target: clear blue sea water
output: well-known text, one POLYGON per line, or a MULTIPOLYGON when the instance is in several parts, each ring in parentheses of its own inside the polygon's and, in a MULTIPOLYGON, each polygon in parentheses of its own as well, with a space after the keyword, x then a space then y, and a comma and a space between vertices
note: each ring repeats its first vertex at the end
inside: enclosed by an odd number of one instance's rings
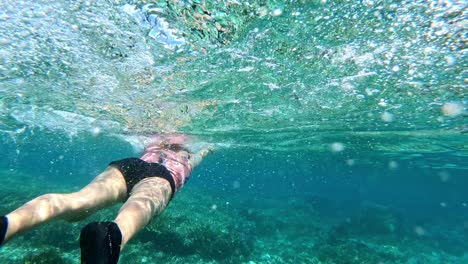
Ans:
MULTIPOLYGON (((146 138, 154 133, 181 132, 197 136, 199 148, 210 143, 216 149, 194 172, 187 184, 161 217, 155 220, 123 251, 120 263, 468 263, 468 140, 466 71, 467 5, 464 1, 160 1, 58 1, 0 1, 0 195, 0 214, 4 214, 43 192, 74 192, 91 180, 113 160, 140 155, 146 138)), ((78 233, 81 227, 91 220, 111 220, 118 209, 118 205, 81 222, 47 225, 18 237, 0 249, 0 263, 79 263, 78 233)))

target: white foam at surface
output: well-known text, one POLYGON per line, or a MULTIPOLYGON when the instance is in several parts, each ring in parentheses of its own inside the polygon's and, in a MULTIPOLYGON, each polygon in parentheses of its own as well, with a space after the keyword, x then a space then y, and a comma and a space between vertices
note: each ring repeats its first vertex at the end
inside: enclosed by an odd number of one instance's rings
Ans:
POLYGON ((454 102, 448 102, 443 105, 441 111, 442 109, 442 113, 446 116, 452 117, 456 117, 464 113, 464 108, 460 103, 454 102))
POLYGON ((164 18, 152 13, 149 15, 145 15, 150 11, 155 12, 160 12, 163 10, 159 8, 151 8, 150 4, 143 6, 141 10, 136 7, 135 5, 125 4, 122 8, 125 12, 134 17, 138 24, 146 28, 150 29, 148 36, 149 36, 157 41, 162 44, 165 48, 173 50, 185 45, 186 41, 184 37, 177 36, 177 30, 172 28, 170 24, 164 18))
MULTIPOLYGON (((448 33, 465 26, 461 21, 450 24, 435 18, 434 28, 419 28, 411 24, 429 21, 433 14, 420 15, 404 9, 413 7, 412 1, 391 8, 396 16, 388 27, 376 21, 375 29, 396 38, 379 40, 378 35, 362 39, 358 35, 338 46, 329 46, 323 43, 315 48, 302 45, 304 40, 291 35, 291 40, 297 40, 297 47, 285 45, 286 55, 304 55, 308 62, 297 56, 297 60, 283 60, 273 52, 282 41, 275 42, 275 29, 256 24, 251 39, 241 45, 236 41, 226 47, 211 50, 206 57, 211 65, 197 64, 184 54, 176 61, 161 59, 167 54, 172 54, 171 45, 171 33, 177 41, 177 21, 164 20, 164 10, 153 5, 137 6, 116 1, 92 1, 86 6, 71 2, 53 1, 36 2, 13 1, 8 4, 4 0, 5 15, 0 14, 0 20, 4 22, 0 28, 1 61, 0 72, 10 79, 3 79, 0 88, 0 109, 5 119, 2 129, 13 131, 24 126, 66 131, 70 134, 90 131, 92 135, 113 133, 118 134, 128 128, 128 133, 147 133, 178 130, 190 131, 196 134, 220 135, 232 132, 241 135, 246 130, 258 133, 293 130, 298 133, 305 128, 320 132, 321 128, 357 129, 378 126, 402 129, 418 120, 431 121, 430 111, 395 110, 395 105, 402 105, 407 108, 425 109, 428 101, 445 88, 438 84, 438 72, 431 70, 450 66, 450 72, 460 71, 463 51, 444 49, 434 41, 425 42, 417 36, 438 37, 438 42, 443 43, 445 39, 437 34, 441 30, 448 33), (329 122, 348 113, 360 113, 354 118, 350 115, 348 122, 329 122), (265 85, 267 89, 256 89, 237 75, 265 85), (411 29, 416 37, 405 38, 402 26, 411 29), (118 120, 120 124, 107 124, 99 118, 118 120), (308 65, 316 71, 302 71, 301 65, 308 65), (424 77, 431 84, 430 91, 426 91, 424 77), (200 95, 196 100, 189 96, 192 91, 200 95), (237 86, 226 83, 234 73, 233 81, 237 86), (262 44, 261 39, 272 39, 262 44), (278 73, 270 75, 268 69, 278 73), (8 120, 11 113, 15 120, 8 120), (312 81, 303 82, 302 77, 312 81)), ((466 111, 464 102, 442 107, 443 102, 457 101, 456 94, 463 86, 463 79, 446 86, 453 92, 453 97, 448 93, 432 107, 439 116, 441 125, 460 121, 466 111)), ((465 12, 458 3, 450 7, 435 3, 428 12, 444 15, 449 10, 465 12)), ((317 25, 322 25, 323 36, 332 36, 325 29, 325 20, 341 21, 340 16, 329 15, 323 19, 317 19, 317 25)), ((244 142, 236 144, 254 145, 264 139, 257 137, 257 142, 244 142)), ((283 17, 273 18, 279 21, 290 13, 284 8, 283 17)), ((418 0, 413 2, 423 8, 427 5, 418 0)), ((284 138, 280 144, 286 146, 284 138)))
POLYGON ((33 105, 31 106, 19 106, 11 111, 10 116, 20 123, 30 127, 35 127, 44 128, 55 131, 62 131, 72 136, 74 136, 81 132, 87 131, 91 133, 97 129, 107 132, 113 133, 122 132, 123 130, 120 124, 117 122, 109 120, 99 120, 95 118, 65 111, 57 110, 47 107, 40 107, 33 105))

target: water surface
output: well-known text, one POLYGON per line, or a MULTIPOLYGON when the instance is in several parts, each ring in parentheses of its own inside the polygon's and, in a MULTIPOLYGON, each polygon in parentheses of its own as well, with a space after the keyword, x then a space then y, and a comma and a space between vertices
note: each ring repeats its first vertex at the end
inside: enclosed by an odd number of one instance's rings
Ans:
MULTIPOLYGON (((141 233, 122 255, 122 263, 434 263, 462 263, 467 261, 468 212, 467 181, 466 61, 467 3, 459 1, 125 1, 31 1, 0 2, 0 136, 2 192, 1 215, 43 192, 65 192, 77 190, 102 170, 112 160, 140 154, 146 137, 152 134, 177 131, 197 136, 202 144, 213 144, 217 149, 194 173, 191 180, 162 216, 141 233)), ((79 256, 77 235, 86 222, 114 218, 116 206, 81 223, 49 225, 15 239, 1 250, 0 257, 6 263, 78 263, 79 256), (52 227, 60 230, 49 236, 52 227)))

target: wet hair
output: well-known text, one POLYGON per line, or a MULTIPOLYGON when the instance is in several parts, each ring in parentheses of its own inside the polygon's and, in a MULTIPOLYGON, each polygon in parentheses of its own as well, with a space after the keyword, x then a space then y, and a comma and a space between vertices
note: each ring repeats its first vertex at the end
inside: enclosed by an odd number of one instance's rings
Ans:
POLYGON ((185 151, 189 153, 190 153, 192 152, 181 144, 164 144, 163 147, 174 151, 177 152, 181 151, 185 151))

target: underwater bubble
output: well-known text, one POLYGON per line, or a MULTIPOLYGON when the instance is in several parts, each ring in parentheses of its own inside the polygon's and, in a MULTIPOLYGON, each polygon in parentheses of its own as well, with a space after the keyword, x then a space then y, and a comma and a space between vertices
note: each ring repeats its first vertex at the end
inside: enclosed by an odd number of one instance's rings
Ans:
POLYGON ((0 38, 0 45, 8 45, 12 42, 8 39, 6 38, 1 37, 3 38, 0 38))
POLYGON ((381 119, 385 122, 392 122, 394 119, 394 115, 388 112, 384 112, 383 114, 382 112, 381 119))
POLYGON ((456 61, 456 58, 454 56, 450 55, 446 56, 445 58, 447 65, 447 66, 451 66, 455 65, 456 61))
POLYGON ((262 6, 263 7, 259 7, 257 10, 257 15, 258 13, 259 17, 263 17, 267 15, 268 13, 268 9, 266 7, 262 6))
POLYGON ((217 209, 217 205, 215 204, 214 203, 211 207, 211 210, 216 210, 217 209))
POLYGON ((441 202, 440 205, 440 206, 444 208, 448 206, 447 205, 445 202, 441 202))
POLYGON ((346 81, 345 83, 344 81, 341 87, 342 89, 343 90, 348 93, 352 93, 351 94, 356 92, 355 87, 354 85, 346 81))
POLYGON ((388 167, 391 169, 396 169, 400 166, 399 165, 396 161, 391 161, 388 163, 388 167))
POLYGON ((339 152, 343 151, 345 147, 343 146, 345 145, 339 142, 334 142, 336 143, 331 144, 331 148, 332 152, 339 152))
POLYGON ((381 106, 387 106, 387 103, 385 99, 380 99, 378 105, 381 106))
POLYGON ((425 231, 422 227, 418 226, 417 225, 414 229, 415 233, 420 236, 421 236, 425 235, 425 231))
POLYGON ((365 91, 368 96, 372 96, 376 93, 379 93, 380 91, 376 89, 372 89, 366 88, 365 91))
POLYGON ((90 130, 92 131, 90 131, 93 136, 97 136, 101 133, 101 129, 99 127, 95 127, 90 130))
POLYGON ((448 172, 444 171, 443 172, 439 172, 439 174, 438 174, 440 178, 440 179, 442 182, 446 182, 450 180, 450 174, 448 172))
POLYGON ((424 53, 426 54, 430 54, 434 52, 434 48, 430 47, 425 47, 423 50, 424 53))
POLYGON ((462 114, 464 111, 463 107, 461 104, 453 102, 448 102, 450 103, 445 103, 442 107, 442 112, 445 116, 454 117, 455 117, 462 114))
POLYGON ((282 14, 282 10, 278 8, 274 10, 273 9, 272 14, 274 16, 278 16, 282 14))
POLYGON ((240 182, 238 181, 234 181, 232 187, 233 185, 233 189, 237 189, 240 188, 240 182))
POLYGON ((238 72, 247 72, 251 71, 255 69, 254 67, 246 67, 242 68, 240 68, 239 67, 238 72))
POLYGON ((463 208, 464 207, 467 207, 467 203, 462 203, 463 208))
POLYGON ((346 159, 346 164, 349 166, 353 166, 355 164, 355 160, 353 159, 348 159, 347 161, 346 159))
POLYGON ((392 69, 392 71, 397 72, 400 70, 399 66, 394 66, 392 69))

